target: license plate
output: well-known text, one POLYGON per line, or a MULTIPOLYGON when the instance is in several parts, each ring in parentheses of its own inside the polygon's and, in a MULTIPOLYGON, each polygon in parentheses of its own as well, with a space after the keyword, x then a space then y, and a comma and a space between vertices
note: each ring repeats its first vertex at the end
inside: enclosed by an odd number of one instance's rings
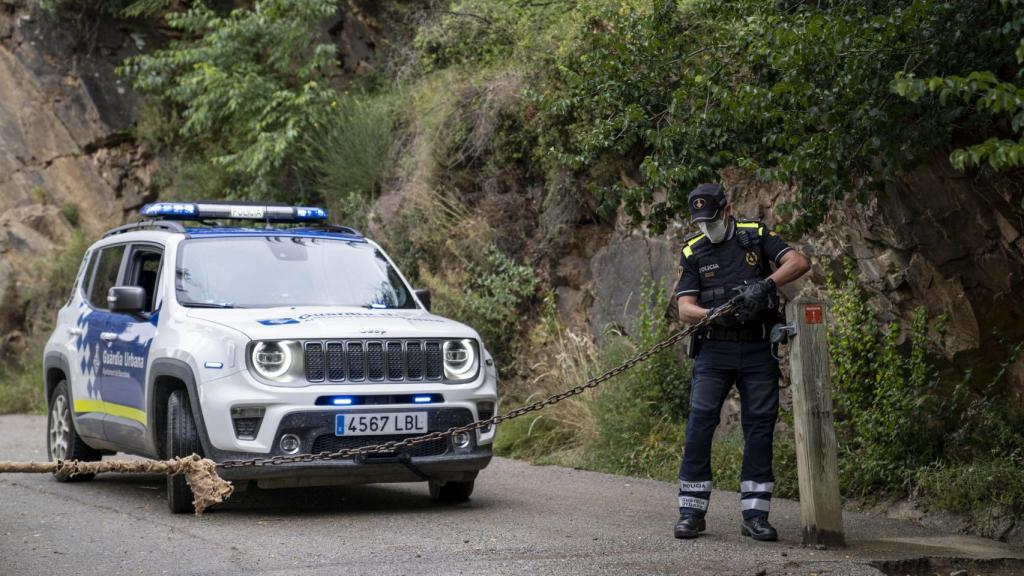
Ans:
POLYGON ((397 413, 345 413, 336 415, 336 436, 381 435, 427 433, 428 412, 399 412, 397 413))

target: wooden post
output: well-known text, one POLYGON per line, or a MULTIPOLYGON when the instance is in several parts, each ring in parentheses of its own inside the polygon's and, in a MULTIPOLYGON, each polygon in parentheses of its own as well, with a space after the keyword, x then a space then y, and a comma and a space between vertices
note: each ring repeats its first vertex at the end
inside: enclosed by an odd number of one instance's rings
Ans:
POLYGON ((791 385, 793 404, 803 543, 808 545, 845 546, 841 501, 838 481, 837 448, 833 417, 829 358, 826 331, 826 306, 824 302, 807 299, 799 299, 787 305, 787 319, 795 325, 796 333, 790 345, 791 385))

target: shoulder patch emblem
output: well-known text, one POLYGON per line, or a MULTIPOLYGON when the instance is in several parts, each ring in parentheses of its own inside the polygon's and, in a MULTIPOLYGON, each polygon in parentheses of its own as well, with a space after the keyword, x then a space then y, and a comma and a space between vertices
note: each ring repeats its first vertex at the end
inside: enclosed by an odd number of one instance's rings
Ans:
POLYGON ((745 260, 748 265, 752 267, 756 266, 758 263, 758 254, 754 251, 748 251, 745 256, 745 260))

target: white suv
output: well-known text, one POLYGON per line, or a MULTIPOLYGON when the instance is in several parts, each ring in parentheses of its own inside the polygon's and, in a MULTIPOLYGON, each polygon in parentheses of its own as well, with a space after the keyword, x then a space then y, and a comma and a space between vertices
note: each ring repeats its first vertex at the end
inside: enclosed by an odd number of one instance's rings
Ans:
MULTIPOLYGON (((56 327, 45 348, 44 382, 48 408, 49 458, 91 460, 119 451, 160 459, 198 453, 218 461, 339 450, 446 429, 493 416, 497 407, 497 375, 492 359, 474 329, 430 313, 430 292, 412 289, 383 250, 351 228, 326 225, 326 212, 321 208, 210 203, 156 203, 142 208, 143 221, 110 230, 86 252, 69 300, 58 312, 56 327), (253 227, 226 227, 233 219, 259 223, 253 227)), ((469 499, 478 472, 490 462, 494 427, 477 432, 429 442, 388 454, 327 461, 222 469, 225 479, 255 482, 262 488, 382 482, 428 481, 434 499, 453 501, 469 499)), ((168 478, 168 503, 173 512, 192 511, 192 495, 181 476, 168 478)))

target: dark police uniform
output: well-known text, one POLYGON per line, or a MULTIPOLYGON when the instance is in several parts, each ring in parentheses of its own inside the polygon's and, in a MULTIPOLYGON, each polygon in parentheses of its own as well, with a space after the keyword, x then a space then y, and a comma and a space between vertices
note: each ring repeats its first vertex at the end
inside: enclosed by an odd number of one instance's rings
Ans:
MULTIPOLYGON (((772 293, 769 306, 742 323, 734 315, 717 319, 699 336, 692 381, 690 415, 686 430, 685 447, 679 475, 679 505, 681 514, 702 518, 707 511, 712 485, 712 475, 710 463, 712 436, 720 420, 721 407, 734 383, 741 397, 741 418, 745 441, 741 475, 741 508, 744 519, 768 515, 773 488, 772 453, 773 434, 778 412, 778 363, 772 353, 769 338, 771 326, 779 320, 777 300, 772 293)), ((692 234, 685 240, 681 258, 682 272, 676 287, 676 296, 695 295, 700 306, 710 309, 722 304, 736 295, 735 287, 758 282, 771 274, 770 262, 778 266, 783 255, 793 249, 760 221, 733 219, 724 241, 714 244, 701 233, 692 234)))

